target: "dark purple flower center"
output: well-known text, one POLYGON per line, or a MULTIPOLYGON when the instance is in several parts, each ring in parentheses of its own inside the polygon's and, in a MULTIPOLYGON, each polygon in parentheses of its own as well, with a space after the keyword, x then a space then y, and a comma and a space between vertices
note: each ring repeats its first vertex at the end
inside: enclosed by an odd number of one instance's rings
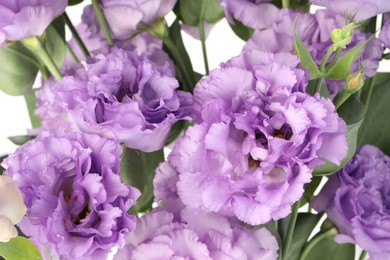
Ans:
POLYGON ((273 136, 279 138, 287 140, 290 140, 292 136, 292 130, 290 126, 286 124, 284 124, 280 129, 276 130, 274 130, 273 136))

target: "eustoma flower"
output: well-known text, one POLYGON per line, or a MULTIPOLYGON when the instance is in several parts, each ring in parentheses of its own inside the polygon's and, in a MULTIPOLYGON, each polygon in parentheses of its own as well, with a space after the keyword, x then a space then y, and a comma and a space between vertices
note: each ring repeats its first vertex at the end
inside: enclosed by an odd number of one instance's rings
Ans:
MULTIPOLYGON (((272 219, 278 219, 287 216, 291 210, 291 205, 301 197, 304 184, 310 181, 312 168, 323 164, 321 158, 339 164, 346 154, 347 148, 345 135, 346 129, 345 123, 339 118, 331 101, 317 95, 311 96, 304 92, 306 84, 304 72, 296 67, 299 62, 296 56, 286 53, 272 54, 254 51, 245 53, 231 60, 218 69, 213 71, 199 82, 194 91, 194 111, 198 124, 189 128, 182 138, 178 140, 168 160, 169 165, 164 165, 157 171, 156 184, 161 182, 168 187, 174 186, 176 181, 178 196, 186 206, 209 212, 214 212, 228 216, 235 216, 246 223, 253 225, 265 223, 272 219)), ((156 185, 156 198, 173 197, 174 188, 163 189, 161 185, 156 185)))
POLYGON ((77 72, 78 77, 66 77, 62 80, 42 89, 38 94, 38 106, 37 113, 42 119, 42 125, 46 128, 54 128, 58 126, 63 126, 73 130, 96 133, 111 138, 116 139, 130 147, 148 152, 161 149, 164 145, 172 125, 179 119, 190 119, 192 99, 191 94, 175 90, 179 87, 177 79, 163 73, 168 69, 156 65, 143 56, 139 56, 134 52, 113 48, 107 56, 99 55, 85 64, 85 68, 77 72))
POLYGON ((22 219, 26 212, 26 207, 24 204, 22 194, 10 177, 6 176, 0 176, 0 242, 8 242, 11 238, 15 237, 19 234, 14 226, 22 219))
POLYGON ((340 234, 336 236, 336 240, 340 243, 355 243, 368 252, 371 259, 389 259, 390 255, 390 214, 390 158, 377 148, 369 145, 365 145, 357 152, 355 156, 342 170, 331 176, 326 184, 318 196, 314 198, 313 203, 314 208, 318 211, 325 211, 330 219, 335 223, 338 228, 340 234))
POLYGON ((75 133, 69 133, 58 131, 53 133, 44 132, 34 140, 19 148, 3 162, 7 175, 11 177, 22 192, 27 209, 27 216, 19 224, 23 232, 43 251, 43 247, 51 247, 51 255, 64 257, 61 259, 103 259, 113 246, 124 246, 124 238, 127 233, 133 231, 135 227, 135 218, 126 212, 132 206, 139 195, 139 191, 121 182, 119 173, 121 148, 116 142, 95 135, 75 133))
POLYGON ((133 259, 137 260, 150 259, 200 259, 204 260, 219 259, 254 259, 273 260, 277 258, 278 243, 275 238, 266 228, 262 228, 255 230, 247 230, 238 223, 231 222, 227 219, 219 215, 212 213, 193 212, 186 207, 181 211, 180 220, 175 220, 172 213, 162 210, 157 211, 143 216, 137 223, 136 230, 126 238, 127 244, 124 248, 119 251, 114 259, 133 259))
POLYGON ((55 17, 61 14, 65 9, 68 3, 68 0, 38 0, 34 1, 22 0, 14 1, 16 0, 2 0, 0 3, 0 46, 5 46, 7 43, 20 40, 27 37, 34 36, 41 36, 45 30, 55 17))
POLYGON ((278 10, 278 8, 270 3, 273 0, 221 0, 221 4, 224 8, 226 16, 230 23, 233 24, 235 23, 234 19, 240 21, 245 25, 250 27, 254 29, 262 29, 270 25, 276 17, 278 10), (261 15, 258 14, 261 13, 261 15))
POLYGON ((386 0, 311 0, 312 3, 318 5, 323 6, 338 14, 343 15, 346 13, 350 16, 354 16, 355 20, 358 21, 370 18, 377 15, 377 14, 389 12, 390 10, 390 2, 386 0))
MULTIPOLYGON (((124 0, 102 0, 100 4, 114 39, 127 39, 142 31, 143 31, 155 21, 160 18, 165 16, 174 6, 177 0, 124 0)), ((96 37, 104 37, 100 28, 99 24, 91 6, 86 6, 82 18, 83 23, 87 24, 89 31, 96 37)))

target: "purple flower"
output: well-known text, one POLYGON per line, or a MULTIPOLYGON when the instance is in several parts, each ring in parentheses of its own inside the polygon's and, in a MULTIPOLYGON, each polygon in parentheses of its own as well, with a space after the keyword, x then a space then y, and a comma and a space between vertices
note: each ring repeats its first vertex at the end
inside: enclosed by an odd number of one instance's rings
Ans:
POLYGON ((51 246, 51 256, 61 256, 65 259, 81 259, 104 258, 113 246, 124 246, 124 236, 135 229, 135 218, 126 212, 133 205, 140 194, 138 190, 121 182, 120 173, 120 158, 121 150, 120 145, 113 141, 95 135, 76 133, 67 133, 59 130, 51 133, 45 132, 18 149, 1 164, 6 168, 6 175, 10 176, 22 192, 27 209, 27 217, 22 220, 19 225, 24 233, 31 237, 32 241, 42 248, 46 246, 51 246))
POLYGON ((68 1, 66 0, 35 0, 37 1, 21 0, 15 1, 4 0, 0 2, 0 47, 3 47, 7 45, 11 42, 17 41, 30 36, 40 36, 54 19, 54 18, 62 13, 66 8, 68 1))
MULTIPOLYGON (((320 64, 328 48, 332 45, 331 34, 334 29, 345 26, 345 18, 327 10, 320 10, 313 14, 304 13, 287 9, 281 9, 273 23, 273 24, 263 30, 257 30, 245 45, 244 50, 258 50, 275 53, 280 51, 294 53, 293 38, 293 23, 296 17, 298 17, 296 32, 299 38, 305 43, 317 64, 320 64)), ((366 45, 356 61, 351 68, 351 72, 359 71, 359 61, 361 58, 365 76, 370 77, 376 74, 383 51, 383 48, 379 40, 374 38, 366 45)), ((343 50, 341 56, 355 46, 366 41, 371 35, 357 30, 355 30, 352 42, 348 45, 347 49, 343 50)), ((344 81, 331 81, 327 80, 326 84, 333 97, 344 85, 344 81)), ((333 55, 328 61, 333 59, 333 55)))
POLYGON ((318 5, 323 6, 327 8, 331 11, 337 14, 342 15, 346 13, 350 16, 354 16, 355 20, 358 21, 367 19, 377 15, 377 14, 389 12, 390 10, 390 2, 386 0, 327 0, 311 0, 312 3, 318 5))
POLYGON ((170 76, 162 74, 166 68, 159 67, 151 63, 145 56, 139 56, 134 52, 113 48, 107 56, 99 55, 85 64, 85 68, 78 72, 78 77, 66 77, 62 80, 53 84, 46 86, 38 92, 37 113, 42 119, 42 124, 45 129, 49 129, 60 126, 77 131, 96 133, 100 135, 119 140, 129 147, 149 152, 161 149, 164 145, 172 124, 181 119, 190 119, 192 100, 192 96, 186 92, 176 91, 179 85, 177 80, 170 76))
POLYGON ((269 3, 272 0, 220 0, 225 12, 227 18, 230 24, 235 24, 234 19, 240 21, 245 25, 254 29, 262 29, 269 26, 273 21, 276 17, 278 11, 277 7, 269 3))
POLYGON ((337 226, 340 234, 336 237, 336 241, 340 243, 355 243, 368 252, 371 259, 389 259, 390 255, 390 168, 390 158, 374 146, 369 145, 365 145, 358 151, 353 159, 341 170, 330 177, 318 196, 313 199, 313 206, 318 211, 326 211, 328 216, 337 226))
MULTIPOLYGON (((109 0, 101 0, 101 7, 108 24, 111 30, 112 35, 114 39, 127 39, 144 30, 156 20, 166 15, 170 11, 172 10, 177 0, 109 0)), ((104 37, 91 5, 85 7, 82 19, 83 23, 87 24, 88 27, 94 37, 104 37)))
POLYGON ((155 182, 156 200, 175 199, 175 193, 187 207, 199 209, 208 212, 214 212, 227 216, 234 216, 248 224, 256 225, 265 223, 272 219, 281 219, 291 212, 291 205, 301 198, 304 184, 310 181, 312 168, 323 164, 321 158, 339 164, 348 151, 345 137, 346 127, 344 122, 339 118, 331 101, 317 96, 311 97, 303 91, 305 84, 303 71, 296 68, 299 61, 296 56, 288 54, 272 54, 253 51, 241 55, 224 64, 222 69, 215 70, 197 84, 194 93, 194 111, 198 124, 191 127, 177 142, 168 159, 169 165, 163 164, 157 171, 155 182))
POLYGON ((380 32, 379 37, 380 41, 382 42, 385 47, 386 48, 390 48, 390 15, 385 15, 384 21, 385 21, 383 26, 380 32))
POLYGON ((181 212, 180 216, 180 220, 175 220, 173 215, 169 212, 161 210, 145 215, 139 220, 135 231, 126 238, 126 247, 120 250, 114 259, 132 259, 136 260, 149 259, 200 259, 204 260, 219 259, 256 259, 273 260, 277 258, 278 244, 275 238, 267 229, 263 228, 255 230, 249 230, 219 215, 211 213, 194 212, 185 207, 181 212))
MULTIPOLYGON (((175 67, 172 61, 166 53, 162 49, 162 41, 154 37, 148 33, 144 32, 137 35, 130 40, 114 40, 114 48, 120 48, 129 51, 134 51, 141 55, 145 56, 153 63, 158 66, 161 73, 171 76, 175 76, 175 67)), ((77 26, 77 30, 84 43, 93 57, 100 54, 108 55, 111 49, 104 37, 103 38, 95 37, 88 29, 86 24, 81 23, 77 26)), ((63 75, 67 75, 71 76, 75 75, 77 69, 80 68, 80 64, 76 63, 70 55, 68 54, 62 70, 63 75)), ((73 38, 68 42, 76 54, 79 60, 83 61, 85 58, 76 41, 73 38)))

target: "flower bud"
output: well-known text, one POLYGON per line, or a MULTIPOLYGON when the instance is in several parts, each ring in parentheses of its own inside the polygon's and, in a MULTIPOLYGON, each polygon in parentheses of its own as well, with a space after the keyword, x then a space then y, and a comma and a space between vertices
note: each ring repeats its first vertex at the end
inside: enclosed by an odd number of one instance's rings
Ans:
POLYGON ((349 23, 349 24, 342 28, 337 28, 332 31, 331 37, 333 44, 331 48, 334 51, 339 48, 345 49, 348 44, 351 43, 354 29, 355 29, 361 25, 357 23, 349 23))
POLYGON ((349 75, 346 80, 346 90, 350 93, 352 94, 356 92, 362 88, 364 84, 364 76, 362 71, 357 71, 359 72, 355 72, 349 75))

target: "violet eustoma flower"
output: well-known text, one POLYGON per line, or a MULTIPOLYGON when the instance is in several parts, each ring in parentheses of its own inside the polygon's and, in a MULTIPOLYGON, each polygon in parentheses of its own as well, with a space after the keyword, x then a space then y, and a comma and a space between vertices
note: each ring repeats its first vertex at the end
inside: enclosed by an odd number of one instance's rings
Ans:
POLYGON ((149 152, 161 149, 164 145, 172 125, 177 121, 183 119, 190 119, 192 101, 192 97, 189 93, 175 90, 179 87, 178 80, 162 73, 168 68, 157 66, 143 56, 139 56, 134 52, 113 48, 107 56, 99 55, 85 64, 85 68, 78 72, 78 77, 66 77, 62 80, 44 88, 37 93, 38 100, 37 107, 37 113, 42 119, 43 128, 48 129, 60 126, 77 131, 94 133, 114 139, 124 143, 129 147, 149 152))
POLYGON ((135 217, 126 212, 133 205, 140 194, 138 190, 122 182, 120 176, 120 162, 121 146, 114 141, 89 134, 58 132, 46 132, 19 148, 2 163, 6 170, 6 175, 11 177, 22 192, 27 209, 27 216, 18 224, 23 231, 38 247, 51 246, 51 256, 60 257, 64 259, 104 259, 114 246, 124 247, 124 238, 127 234, 135 229, 135 217))
MULTIPOLYGON (((112 34, 113 39, 127 39, 142 31, 146 30, 146 27, 149 26, 158 19, 164 17, 168 12, 172 10, 177 0, 103 0, 99 2, 112 34)), ((82 19, 83 23, 87 24, 88 27, 94 37, 104 37, 95 14, 91 5, 85 7, 82 19)))
POLYGON ((355 156, 343 169, 331 176, 317 197, 313 198, 313 207, 318 211, 325 211, 331 221, 335 222, 340 234, 336 236, 336 241, 340 243, 355 243, 368 252, 370 259, 377 260, 390 259, 390 192, 390 158, 376 147, 369 145, 365 145, 357 152, 355 156))
POLYGON ((338 165, 347 153, 346 126, 343 120, 339 118, 331 101, 317 95, 311 96, 304 92, 306 81, 304 72, 296 67, 300 63, 297 57, 287 53, 272 54, 255 51, 245 53, 227 62, 222 68, 213 71, 199 82, 194 91, 194 113, 198 124, 191 126, 177 142, 168 159, 169 165, 163 164, 159 169, 155 178, 157 200, 174 197, 175 191, 185 206, 209 212, 214 212, 227 216, 234 216, 246 223, 256 225, 285 217, 290 213, 292 204, 299 200, 303 193, 304 184, 310 182, 312 169, 324 163, 321 159, 326 159, 338 165), (159 183, 166 185, 166 190, 159 183), (176 182, 177 191, 173 188, 176 182))
POLYGON ((382 42, 385 47, 386 48, 390 48, 390 15, 384 15, 384 24, 380 32, 379 37, 380 41, 382 42))
POLYGON ((26 207, 24 203, 22 194, 11 178, 7 176, 0 176, 0 242, 8 242, 11 238, 15 237, 19 234, 14 226, 22 219, 26 212, 26 207))
POLYGON ((54 19, 54 18, 62 13, 65 9, 68 3, 68 0, 35 0, 37 1, 21 0, 16 1, 8 0, 2 0, 0 3, 0 47, 6 46, 11 42, 17 41, 32 36, 39 36, 43 34, 45 30, 54 19))
POLYGON ((200 259, 204 260, 219 259, 252 259, 273 260, 277 259, 278 244, 275 237, 266 229, 262 228, 255 230, 248 230, 236 223, 230 221, 222 216, 212 213, 194 212, 185 207, 181 212, 180 220, 174 220, 173 214, 167 211, 161 210, 147 214, 138 220, 136 230, 126 238, 126 246, 118 252, 114 259, 131 259, 135 260, 152 259, 200 259))
POLYGON ((226 16, 230 24, 234 24, 236 22, 233 20, 237 20, 241 22, 245 25, 254 29, 262 29, 270 25, 276 17, 279 8, 269 3, 273 0, 255 0, 257 1, 249 0, 220 0, 221 4, 225 11, 226 16))
POLYGON ((331 11, 337 14, 342 15, 346 13, 350 16, 354 16, 354 20, 357 21, 368 19, 381 13, 385 13, 390 11, 390 1, 384 0, 311 0, 312 3, 318 5, 323 6, 327 8, 331 11))

